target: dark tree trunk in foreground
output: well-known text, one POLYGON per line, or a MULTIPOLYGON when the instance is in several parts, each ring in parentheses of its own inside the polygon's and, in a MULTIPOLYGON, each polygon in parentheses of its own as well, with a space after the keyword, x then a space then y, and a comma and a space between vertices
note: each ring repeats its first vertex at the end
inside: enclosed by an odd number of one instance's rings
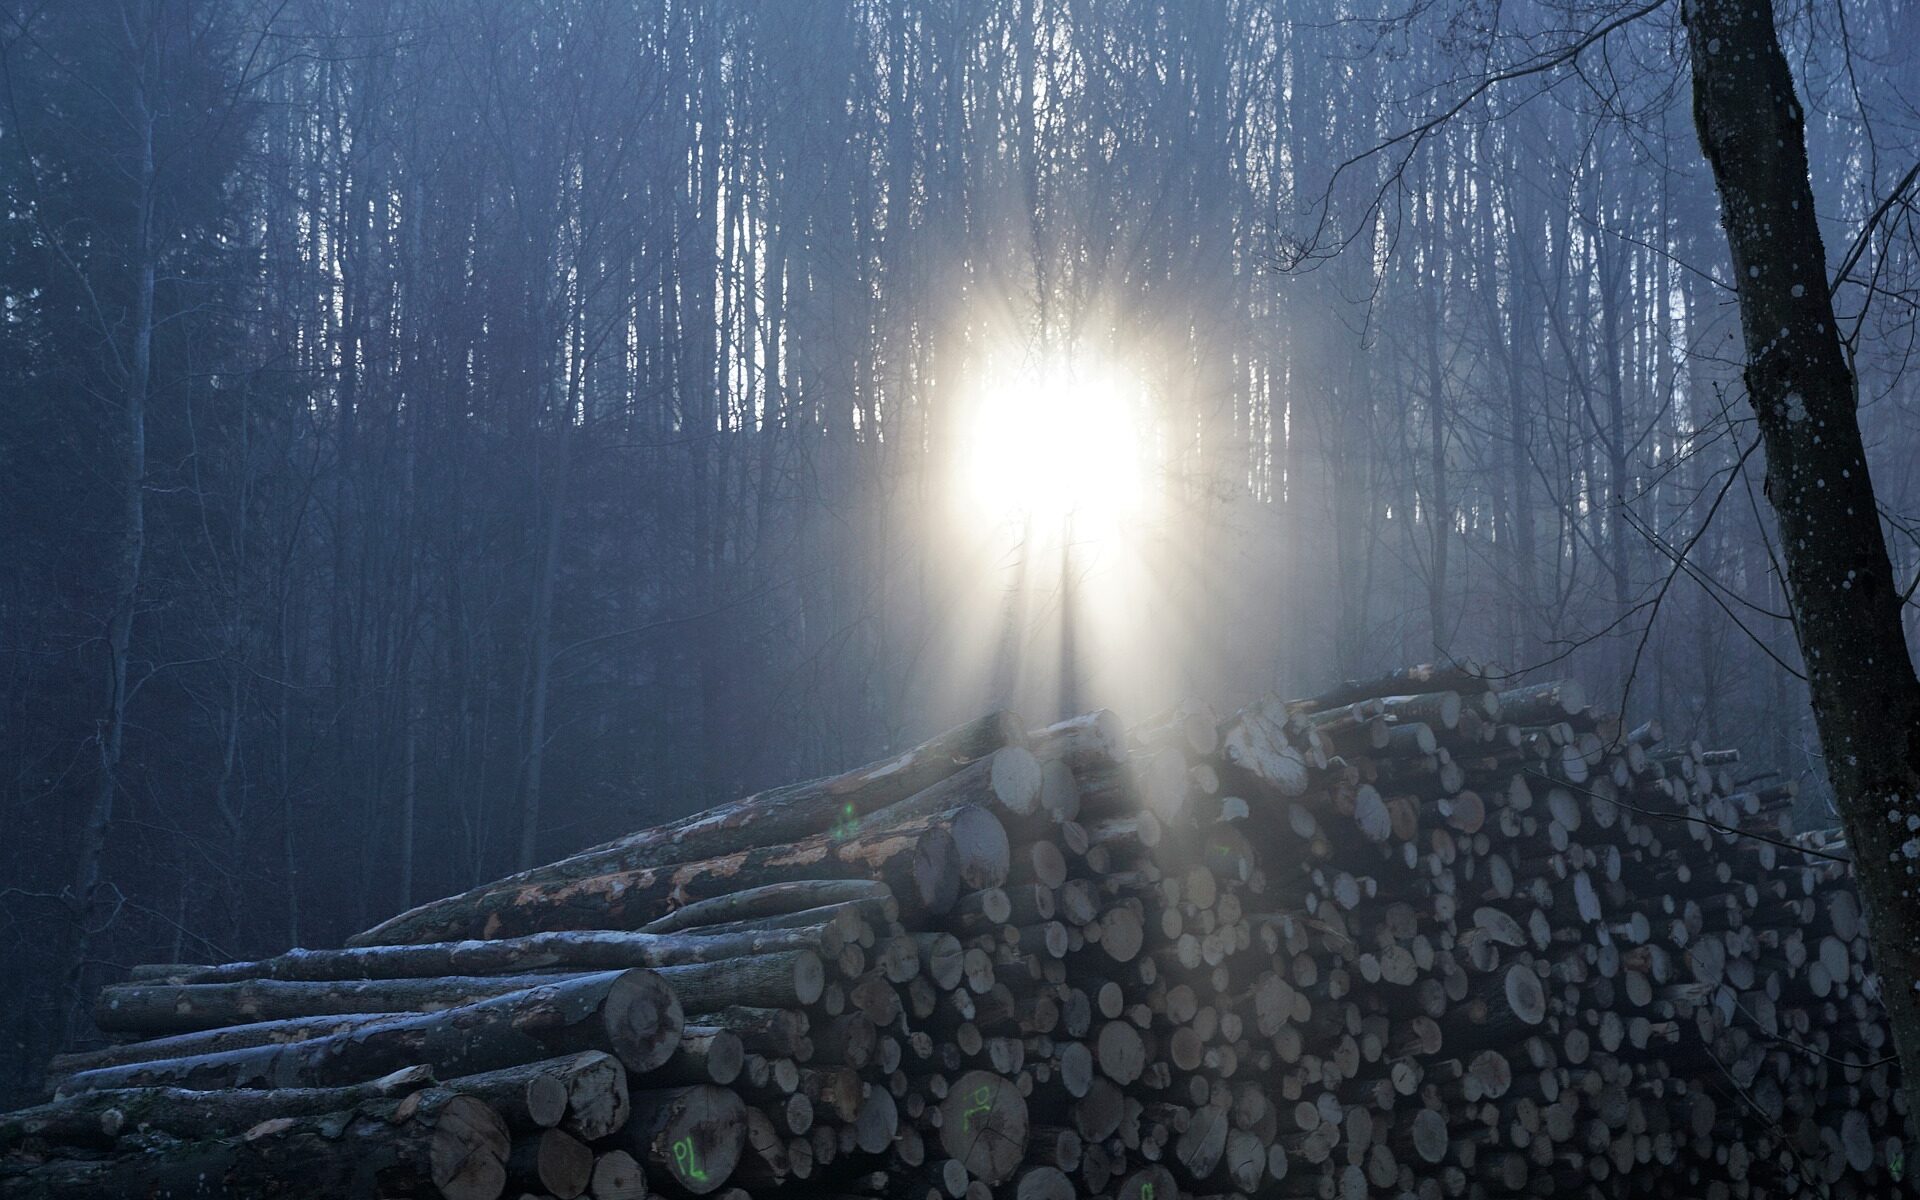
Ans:
POLYGON ((1838 337, 1809 177, 1802 114, 1768 6, 1741 0, 1690 0, 1684 11, 1691 48, 1696 123, 1701 144, 1716 178, 1739 296, 1748 365, 1744 375, 1767 457, 1766 491, 1777 516, 1798 641, 1806 664, 1823 752, 1869 914, 1875 960, 1909 1098, 1909 1121, 1920 1117, 1920 1009, 1913 989, 1920 956, 1920 688, 1904 637, 1900 598, 1885 545, 1856 415, 1856 383, 1838 337))

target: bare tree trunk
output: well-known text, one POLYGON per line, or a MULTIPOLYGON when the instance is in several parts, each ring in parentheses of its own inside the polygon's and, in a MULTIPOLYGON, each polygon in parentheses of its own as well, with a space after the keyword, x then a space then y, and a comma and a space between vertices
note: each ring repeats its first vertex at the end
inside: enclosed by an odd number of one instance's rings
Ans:
POLYGON ((1747 359, 1745 379, 1767 458, 1766 493, 1776 513, 1796 632, 1808 672, 1813 706, 1832 786, 1870 922, 1875 963, 1909 1098, 1909 1123, 1920 1117, 1920 1009, 1914 990, 1920 952, 1920 687, 1904 636, 1900 599, 1883 536, 1857 418, 1855 381, 1838 335, 1810 182, 1802 113, 1769 7, 1736 0, 1691 0, 1683 9, 1691 50, 1695 120, 1702 148, 1715 174, 1738 289, 1747 359))
POLYGON ((551 639, 553 594, 560 561, 560 545, 564 532, 564 513, 568 488, 579 361, 577 352, 566 399, 555 433, 558 445, 551 467, 554 477, 550 490, 533 611, 526 752, 519 817, 520 824, 516 868, 524 870, 536 865, 552 658, 551 639))
MULTIPOLYGON (((1446 603, 1451 524, 1451 502, 1448 485, 1446 398, 1440 346, 1442 317, 1438 294, 1443 282, 1438 272, 1433 273, 1424 289, 1427 326, 1425 365, 1428 407, 1429 458, 1428 527, 1429 533, 1428 610, 1433 650, 1444 653, 1451 638, 1446 603)), ((1431 253, 1439 254, 1437 245, 1431 253)))
MULTIPOLYGON (((135 271, 123 419, 119 479, 122 525, 114 571, 115 594, 107 631, 108 668, 105 708, 96 733, 97 775, 68 898, 73 918, 59 1040, 63 1047, 70 1042, 93 937, 93 899, 100 884, 105 847, 113 819, 129 706, 128 665, 134 620, 140 593, 145 547, 146 406, 150 387, 156 275, 153 228, 156 170, 154 148, 155 115, 145 86, 130 89, 131 116, 138 145, 135 228, 132 258, 135 271)), ((157 50, 150 44, 133 48, 142 60, 142 70, 151 84, 157 50)))
POLYGON ((1631 604, 1631 581, 1626 519, 1628 503, 1629 461, 1624 373, 1621 350, 1621 311, 1629 302, 1622 286, 1628 270, 1621 251, 1610 237, 1600 237, 1596 249, 1601 311, 1602 349, 1606 366, 1606 427, 1601 435, 1607 453, 1610 502, 1606 515, 1608 567, 1614 600, 1614 649, 1612 653, 1618 687, 1625 688, 1635 645, 1624 623, 1631 604))

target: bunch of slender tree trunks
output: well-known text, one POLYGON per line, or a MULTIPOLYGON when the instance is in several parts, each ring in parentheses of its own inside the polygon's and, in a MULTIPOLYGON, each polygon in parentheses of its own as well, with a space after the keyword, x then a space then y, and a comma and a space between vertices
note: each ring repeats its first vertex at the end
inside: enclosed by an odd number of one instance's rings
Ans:
POLYGON ((1734 753, 1667 744, 1657 722, 1626 730, 1565 682, 1499 690, 1473 667, 1411 668, 1300 700, 1267 699, 1224 720, 1193 702, 1131 729, 1104 709, 1037 730, 998 712, 858 770, 749 797, 400 914, 338 948, 221 965, 155 964, 100 992, 95 1022, 121 1041, 53 1061, 47 1103, 0 1117, 0 1194, 10 1197, 150 1196, 759 1197, 781 1194, 900 1200, 1199 1200, 1204 1197, 1888 1196, 1904 1183, 1903 1106, 1842 844, 1785 828, 1791 785, 1740 779, 1734 753))

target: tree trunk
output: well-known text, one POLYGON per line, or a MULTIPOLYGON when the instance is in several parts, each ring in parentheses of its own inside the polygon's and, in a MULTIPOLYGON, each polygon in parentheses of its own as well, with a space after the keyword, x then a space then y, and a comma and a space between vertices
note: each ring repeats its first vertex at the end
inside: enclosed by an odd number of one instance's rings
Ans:
POLYGON ((73 915, 60 1027, 60 1046, 70 1045, 93 936, 93 898, 101 882, 102 863, 117 796, 129 701, 128 664, 145 554, 146 409, 150 387, 156 277, 154 235, 156 168, 154 142, 156 116, 149 99, 157 64, 149 30, 149 48, 140 51, 145 82, 131 89, 133 133, 138 142, 135 230, 132 260, 135 276, 128 332, 130 336, 118 476, 122 525, 114 570, 114 600, 107 627, 108 666, 105 709, 95 734, 96 770, 93 799, 81 834, 79 854, 67 900, 73 915))
POLYGON ((1767 458, 1766 493, 1777 516, 1795 627, 1837 809, 1845 827, 1872 933, 1873 955, 1907 1091, 1909 1125, 1920 1123, 1920 1017, 1914 987, 1920 964, 1920 746, 1920 690, 1902 628, 1902 602, 1886 549, 1857 420, 1856 384, 1839 338, 1806 158, 1803 115, 1768 6, 1727 0, 1693 0, 1683 9, 1691 50, 1695 118, 1701 146, 1715 174, 1739 297, 1747 361, 1745 380, 1767 458))

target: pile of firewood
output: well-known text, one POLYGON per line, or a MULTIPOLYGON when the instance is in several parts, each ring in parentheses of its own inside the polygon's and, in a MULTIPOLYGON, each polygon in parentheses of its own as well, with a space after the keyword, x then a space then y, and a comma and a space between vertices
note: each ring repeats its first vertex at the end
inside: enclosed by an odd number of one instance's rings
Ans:
POLYGON ((99 995, 96 1023, 126 1041, 54 1061, 51 1102, 0 1117, 0 1193, 9 1196, 729 1196, 809 1195, 927 1200, 1181 1200, 1181 1196, 1884 1196, 1903 1188, 1903 1104, 1843 846, 1785 831, 1791 787, 1738 780, 1732 753, 1666 745, 1656 723, 1626 731, 1566 682, 1499 691, 1472 669, 1417 668, 1299 701, 1267 700, 1223 721, 1194 704, 1130 730, 1104 710, 1033 732, 1001 712, 848 774, 762 793, 398 915, 337 950, 299 950, 254 963, 149 966, 99 995))

